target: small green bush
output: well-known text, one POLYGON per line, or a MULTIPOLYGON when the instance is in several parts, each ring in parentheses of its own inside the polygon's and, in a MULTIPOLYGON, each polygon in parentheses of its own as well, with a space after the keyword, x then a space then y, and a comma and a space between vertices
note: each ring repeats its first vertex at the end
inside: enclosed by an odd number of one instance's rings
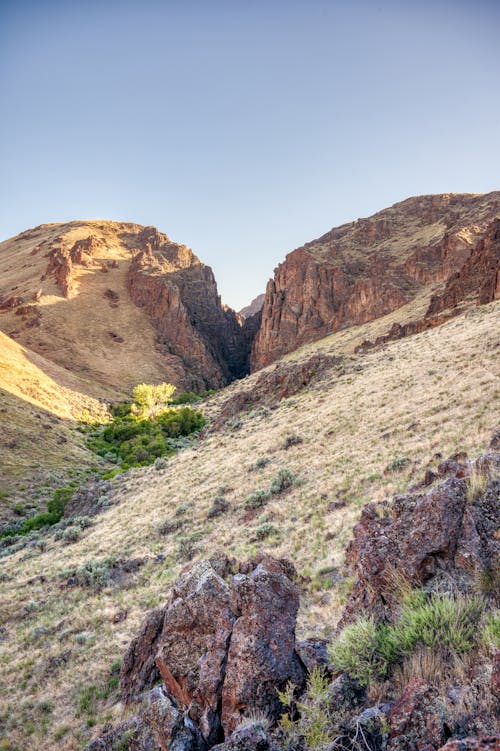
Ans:
POLYGON ((471 650, 478 642, 481 633, 479 627, 485 605, 480 598, 466 598, 432 595, 428 596, 423 591, 414 591, 403 601, 399 618, 394 625, 376 623, 371 619, 362 616, 353 624, 346 626, 329 648, 329 657, 334 668, 346 672, 365 686, 377 679, 384 679, 392 666, 402 658, 412 654, 419 648, 424 647, 441 652, 461 655, 471 650))
POLYGON ((264 522, 256 529, 255 533, 258 540, 263 540, 277 533, 277 527, 273 524, 269 522, 264 522))
POLYGON ((270 500, 271 496, 270 491, 261 489, 253 492, 249 495, 245 502, 245 505, 250 508, 255 509, 259 508, 263 506, 270 500))
POLYGON ((308 677, 306 689, 301 699, 296 701, 294 697, 293 685, 289 684, 284 692, 278 692, 280 702, 290 710, 281 716, 280 724, 287 743, 294 746, 297 741, 304 740, 305 748, 313 750, 330 748, 333 738, 333 725, 329 710, 328 692, 329 682, 328 678, 318 667, 314 667, 308 677), (298 712, 300 718, 294 721, 291 717, 296 716, 298 712))
POLYGON ((77 577, 76 578, 81 586, 92 588, 98 591, 111 583, 113 570, 115 569, 116 560, 114 556, 108 556, 100 560, 95 560, 91 559, 85 562, 77 568, 66 569, 61 572, 61 578, 77 577))
POLYGON ((495 650, 500 649, 500 612, 496 611, 487 615, 485 622, 481 631, 481 641, 488 649, 495 650))
POLYGON ((276 476, 273 480, 270 487, 270 492, 272 495, 276 495, 291 487, 296 484, 297 480, 296 476, 287 468, 283 468, 279 470, 276 476))
POLYGON ((256 461, 254 467, 255 469, 260 470, 264 468, 270 463, 271 459, 268 457, 259 457, 256 461))
POLYGON ((179 393, 176 397, 171 400, 171 404, 176 405, 190 404, 198 402, 214 394, 216 392, 213 390, 207 390, 199 393, 195 392, 186 392, 186 391, 179 393))
POLYGON ((41 512, 15 525, 3 530, 0 534, 0 538, 21 535, 25 535, 35 530, 39 530, 53 525, 59 522, 63 515, 66 505, 72 497, 75 491, 75 487, 67 486, 55 490, 47 504, 47 511, 41 512))
POLYGON ((405 456, 400 456, 394 458, 392 462, 388 465, 387 470, 390 471, 400 471, 405 468, 410 464, 410 459, 405 456))

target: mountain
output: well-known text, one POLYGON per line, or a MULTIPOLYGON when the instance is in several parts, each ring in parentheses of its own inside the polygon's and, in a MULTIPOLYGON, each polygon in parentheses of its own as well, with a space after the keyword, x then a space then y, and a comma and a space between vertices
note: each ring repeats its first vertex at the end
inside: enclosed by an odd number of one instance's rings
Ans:
POLYGON ((236 314, 221 304, 213 274, 186 246, 174 243, 153 227, 105 221, 76 222, 41 225, 0 244, 0 328, 11 338, 89 381, 85 393, 102 396, 128 391, 138 382, 171 381, 180 388, 201 390, 219 387, 248 372, 249 345, 236 314))
MULTIPOLYGON (((432 751, 493 751, 499 741, 500 659, 498 637, 498 504, 500 499, 498 201, 500 193, 484 196, 417 197, 329 234, 289 255, 268 287, 264 307, 243 323, 220 303, 212 273, 187 249, 151 227, 114 222, 78 222, 37 227, 0 245, 0 564, 0 747, 54 751, 167 751, 311 751, 315 748, 386 751, 416 748, 432 751), (169 454, 121 473, 117 457, 104 448, 110 402, 124 401, 136 383, 174 380, 180 389, 227 384, 195 404, 207 421, 201 432, 170 441, 169 454), (63 515, 44 523, 51 504, 63 515)), ((131 426, 149 423, 134 417, 110 426, 137 441, 131 426)))
POLYGON ((264 302, 265 298, 265 294, 263 293, 253 299, 251 303, 240 310, 239 313, 240 316, 245 319, 249 318, 257 313, 262 309, 264 302))
POLYGON ((253 344, 250 368, 257 370, 302 345, 347 327, 368 322, 396 310, 402 311, 398 323, 403 324, 418 319, 423 330, 426 321, 437 313, 472 300, 487 302, 500 297, 500 247, 499 243, 500 191, 484 195, 450 194, 421 196, 408 199, 365 219, 360 219, 333 229, 321 237, 291 252, 275 271, 274 279, 268 282, 262 313, 262 321, 253 344))

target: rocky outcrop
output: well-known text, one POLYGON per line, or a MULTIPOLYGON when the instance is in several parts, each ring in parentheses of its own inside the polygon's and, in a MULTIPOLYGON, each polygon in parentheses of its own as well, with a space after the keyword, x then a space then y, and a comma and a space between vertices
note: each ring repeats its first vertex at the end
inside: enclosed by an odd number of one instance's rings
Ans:
POLYGON ((247 390, 241 390, 227 399, 220 409, 217 419, 214 424, 214 429, 220 429, 232 418, 243 410, 260 406, 274 407, 283 399, 294 395, 310 384, 314 378, 319 378, 326 371, 336 368, 338 372, 343 372, 342 358, 318 353, 304 361, 296 363, 283 361, 279 363, 271 370, 264 371, 257 379, 251 388, 247 390))
POLYGON ((138 236, 136 241, 138 249, 130 265, 127 283, 129 293, 134 303, 147 311, 157 334, 158 343, 163 352, 179 356, 189 371, 197 375, 199 383, 194 385, 201 388, 221 386, 247 373, 251 341, 243 333, 241 322, 233 311, 221 304, 212 270, 200 262, 192 252, 185 246, 175 244, 153 227, 146 227, 138 236))
POLYGON ((500 213, 500 191, 483 196, 467 195, 436 195, 408 199, 367 219, 362 219, 342 226, 290 253, 275 271, 274 278, 268 284, 262 312, 262 323, 253 345, 251 360, 252 371, 265 366, 301 345, 351 325, 362 324, 396 310, 422 293, 453 278, 458 278, 445 292, 442 302, 432 302, 427 315, 432 315, 472 295, 481 303, 494 298, 498 293, 498 270, 495 219, 500 213))
POLYGON ((305 670, 295 648, 295 624, 299 602, 293 567, 288 562, 263 556, 238 567, 224 556, 194 563, 180 576, 164 609, 154 611, 146 620, 139 635, 131 644, 124 658, 120 683, 122 696, 125 701, 139 698, 159 674, 163 681, 163 689, 154 697, 153 727, 162 747, 169 748, 167 735, 183 731, 186 718, 191 732, 200 733, 204 743, 211 746, 229 736, 242 720, 259 711, 264 712, 272 722, 279 717, 281 706, 277 692, 291 681, 299 686, 304 684, 305 670), (168 721, 158 721, 158 715, 168 716, 168 721))
POLYGON ((438 750, 440 751, 497 751, 500 747, 500 734, 480 738, 468 737, 457 740, 450 740, 438 750))
POLYGON ((448 279, 444 291, 434 296, 429 304, 428 316, 455 307, 460 303, 472 297, 481 304, 485 304, 500 299, 500 219, 496 219, 488 227, 484 235, 464 262, 463 266, 448 279))
POLYGON ((438 749, 446 739, 445 731, 447 715, 446 710, 440 703, 437 691, 424 683, 420 678, 414 678, 408 684, 402 694, 388 711, 387 719, 390 729, 388 742, 386 747, 387 751, 406 751, 411 747, 431 749, 438 749))
POLYGON ((238 314, 241 318, 246 320, 262 310, 265 298, 265 294, 263 293, 253 299, 251 303, 247 306, 241 309, 238 314))
POLYGON ((64 297, 71 298, 76 294, 77 284, 75 276, 75 266, 80 266, 88 268, 96 265, 102 267, 102 263, 98 261, 99 252, 103 247, 97 238, 92 234, 77 241, 69 248, 62 237, 58 238, 52 243, 47 255, 49 259, 45 273, 42 277, 42 281, 53 276, 64 297))
POLYGON ((393 341, 422 332, 441 325, 455 315, 459 313, 459 310, 455 310, 448 313, 449 314, 427 316, 422 319, 411 321, 405 324, 394 323, 386 334, 381 335, 373 341, 365 340, 359 345, 355 346, 355 353, 361 352, 362 353, 391 341, 393 341))
POLYGON ((500 454, 493 452, 473 461, 451 459, 440 464, 437 476, 443 481, 426 492, 395 496, 392 505, 369 504, 363 508, 360 521, 354 529, 353 538, 347 549, 346 559, 357 580, 343 614, 341 625, 355 619, 361 611, 380 619, 391 620, 398 607, 400 595, 397 582, 403 580, 415 588, 431 581, 434 587, 445 587, 453 582, 454 591, 471 592, 475 580, 493 575, 499 564, 500 544, 496 536, 498 521, 500 490, 500 454))

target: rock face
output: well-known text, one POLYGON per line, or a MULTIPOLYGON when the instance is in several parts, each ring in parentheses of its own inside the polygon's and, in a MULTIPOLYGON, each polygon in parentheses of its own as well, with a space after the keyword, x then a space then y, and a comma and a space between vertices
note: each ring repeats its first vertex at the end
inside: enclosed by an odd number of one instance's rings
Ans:
POLYGON ((290 253, 275 271, 274 279, 268 283, 262 314, 262 324, 254 342, 251 358, 252 371, 265 366, 301 345, 348 326, 367 322, 397 309, 424 293, 435 296, 428 312, 432 315, 471 297, 482 303, 500 296, 498 269, 498 220, 500 209, 500 191, 483 196, 467 195, 435 195, 408 199, 374 215, 342 226, 290 253))
POLYGON ((442 482, 426 492, 395 496, 391 509, 370 504, 364 507, 345 557, 357 579, 342 618, 342 625, 356 618, 360 612, 371 614, 379 619, 391 619, 398 605, 398 592, 394 576, 402 577, 415 588, 431 580, 438 586, 445 586, 451 579, 459 590, 471 590, 473 581, 492 574, 499 565, 500 544, 495 535, 498 522, 500 490, 500 453, 490 453, 473 462, 452 459, 442 463, 438 469, 442 482), (483 490, 474 495, 473 477, 485 477, 483 490))
POLYGON ((444 291, 432 298, 427 315, 432 315, 443 310, 455 307, 469 297, 476 297, 480 304, 484 304, 500 298, 500 219, 496 219, 489 224, 483 237, 472 251, 461 268, 448 279, 444 291))
POLYGON ((129 647, 123 662, 120 685, 124 701, 136 699, 151 686, 159 674, 163 681, 163 694, 155 699, 154 718, 161 712, 169 717, 168 723, 152 722, 163 749, 160 726, 181 731, 180 711, 194 725, 205 743, 211 746, 229 736, 243 719, 260 710, 272 719, 278 719, 281 707, 277 693, 290 681, 300 686, 305 682, 305 669, 295 649, 295 625, 299 602, 298 591, 293 581, 294 569, 288 562, 267 557, 261 557, 241 566, 233 574, 234 564, 223 556, 195 563, 182 574, 174 586, 171 597, 165 608, 153 611, 145 621, 138 636, 129 647))
POLYGON ((261 311, 264 303, 265 298, 265 294, 263 293, 252 300, 250 304, 239 311, 239 316, 243 319, 247 319, 253 316, 257 313, 261 311))
POLYGON ((241 322, 233 311, 221 304, 212 270, 201 263, 187 247, 170 242, 168 237, 152 227, 146 227, 137 237, 138 251, 131 263, 128 273, 127 286, 130 295, 135 304, 146 309, 156 330, 160 346, 168 352, 181 357, 191 371, 212 386, 220 386, 248 373, 249 344, 243 334, 241 322))
POLYGON ((313 378, 318 377, 325 371, 336 368, 338 372, 342 371, 342 358, 319 353, 312 356, 306 361, 295 363, 279 362, 273 370, 266 371, 261 374, 251 388, 245 391, 241 390, 234 395, 228 398, 221 408, 217 419, 214 425, 214 429, 220 429, 230 419, 243 410, 260 406, 274 407, 282 400, 297 393, 311 382, 313 378))
POLYGON ((107 388, 127 391, 139 382, 171 381, 181 390, 203 391, 208 388, 218 388, 248 373, 250 351, 260 320, 258 315, 246 321, 221 303, 212 270, 198 259, 189 248, 171 241, 156 229, 128 223, 90 221, 42 225, 0 244, 0 328, 23 345, 66 368, 107 388))

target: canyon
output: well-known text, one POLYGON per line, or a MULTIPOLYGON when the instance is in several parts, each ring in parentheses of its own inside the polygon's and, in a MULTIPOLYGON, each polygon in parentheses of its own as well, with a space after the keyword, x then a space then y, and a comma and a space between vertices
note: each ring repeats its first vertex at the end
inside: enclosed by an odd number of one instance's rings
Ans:
POLYGON ((398 336, 435 326, 472 304, 484 304, 500 297, 500 191, 484 194, 443 194, 410 198, 367 218, 340 226, 288 254, 267 285, 267 290, 239 314, 222 304, 213 273, 187 246, 177 244, 155 228, 129 223, 94 221, 41 225, 0 244, 0 330, 23 346, 90 381, 89 395, 126 392, 138 381, 169 381, 181 389, 201 391, 220 387, 272 363, 301 346, 348 327, 357 326, 400 310, 398 336))

